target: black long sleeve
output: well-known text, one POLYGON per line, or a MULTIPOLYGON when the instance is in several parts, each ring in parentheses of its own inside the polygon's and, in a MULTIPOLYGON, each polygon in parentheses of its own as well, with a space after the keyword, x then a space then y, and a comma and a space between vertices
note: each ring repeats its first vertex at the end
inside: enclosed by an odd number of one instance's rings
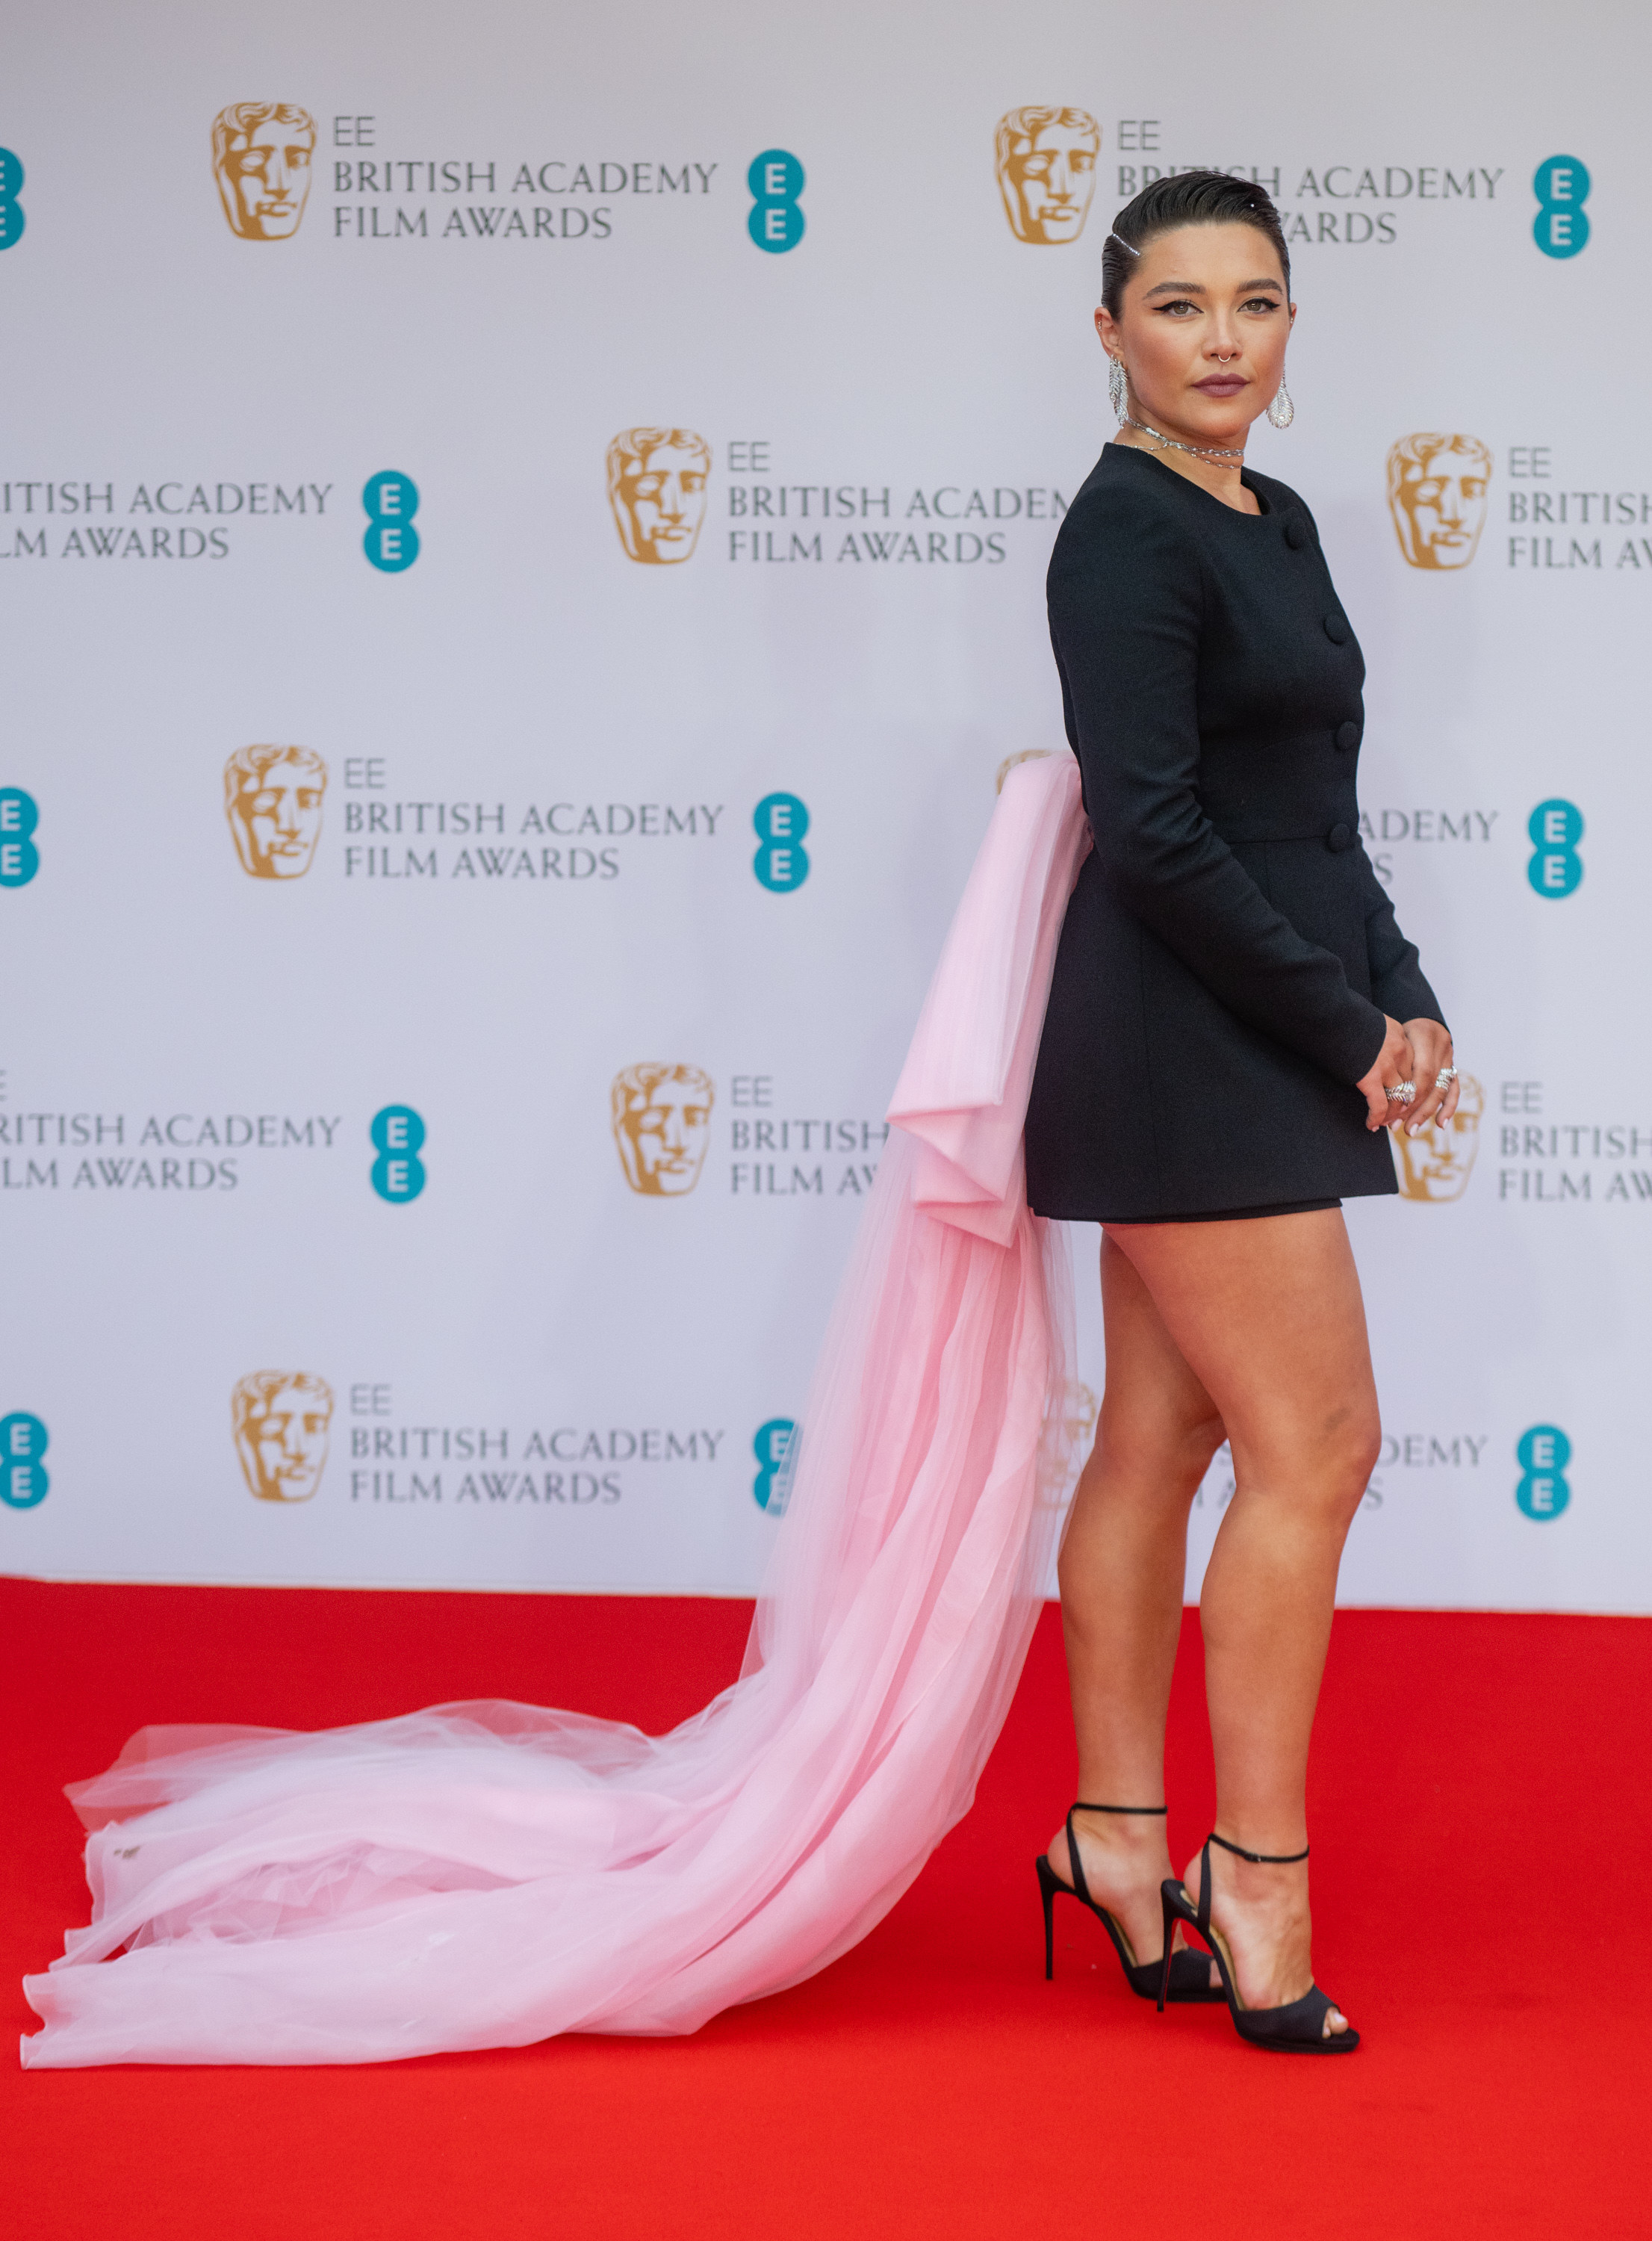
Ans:
MULTIPOLYGON (((1206 595, 1199 544, 1150 492, 1109 492, 1106 535, 1083 535, 1075 507, 1051 565, 1048 589, 1051 630, 1061 679, 1068 736, 1080 761, 1097 853, 1108 880, 1133 913, 1178 955, 1234 1014, 1314 1060, 1341 1081, 1356 1082, 1373 1065, 1387 1033, 1381 1009, 1353 989, 1340 959, 1303 938, 1267 899, 1215 830, 1200 801, 1199 666, 1206 595)), ((1391 968, 1398 988, 1417 954, 1392 928, 1401 949, 1391 968)))

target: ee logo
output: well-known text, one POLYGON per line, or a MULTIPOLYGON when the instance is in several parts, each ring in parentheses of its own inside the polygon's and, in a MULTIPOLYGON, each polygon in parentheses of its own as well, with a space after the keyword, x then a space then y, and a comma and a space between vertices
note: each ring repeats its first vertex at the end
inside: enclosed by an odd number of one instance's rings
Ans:
POLYGON ((778 1517, 784 1513, 790 1493, 790 1478, 785 1475, 796 1430, 795 1420, 774 1419, 763 1423, 753 1438, 753 1451, 760 1466, 753 1483, 753 1494, 759 1506, 770 1515, 778 1517))
POLYGON ((427 1178, 418 1154, 425 1141, 426 1132, 421 1115, 405 1105, 392 1105, 381 1109, 371 1120, 370 1134, 378 1155, 371 1170, 371 1187, 380 1197, 391 1203, 409 1202, 421 1194, 427 1178))
POLYGON ((22 886, 33 880, 39 867, 39 854, 31 839, 39 820, 37 805, 28 793, 14 787, 0 787, 0 888, 22 886))
POLYGON ((1534 189, 1540 206, 1533 225, 1534 238, 1542 251, 1553 258, 1568 258, 1585 248, 1590 235, 1589 219, 1582 206, 1590 193, 1591 182, 1588 169, 1575 157, 1558 156, 1543 161, 1534 177, 1534 189))
POLYGON ((0 1502, 17 1509, 33 1508, 44 1499, 49 1488, 49 1477, 40 1461, 49 1444, 47 1429, 38 1418, 20 1411, 0 1419, 0 1502))
POLYGON ((21 239, 26 225, 25 215, 17 198, 23 185, 24 175, 23 164, 10 150, 0 148, 0 250, 9 249, 21 239))
POLYGON ((806 222, 797 200, 805 187, 806 174, 797 157, 784 150, 772 149, 755 157, 748 168, 747 184, 754 203, 747 221, 749 237, 759 248, 771 253, 783 253, 794 248, 803 237, 806 222))
POLYGON ((388 470, 371 477, 363 490, 363 504, 371 521, 364 539, 364 550, 371 564, 385 572, 399 572, 411 566, 419 555, 420 540, 411 521, 420 502, 418 488, 408 476, 388 470))
POLYGON ((1536 851, 1528 862, 1528 880, 1537 894, 1558 900, 1572 893, 1582 880, 1584 867, 1575 848, 1584 832, 1584 818, 1575 806, 1562 799, 1554 798, 1542 803, 1531 813, 1527 830, 1536 851))
POLYGON ((1526 1430, 1517 1443, 1516 1456, 1523 1473, 1515 1492, 1519 1509, 1529 1518, 1541 1522, 1559 1516, 1568 1505, 1571 1491, 1563 1473, 1572 1454, 1571 1444, 1564 1432, 1551 1425, 1539 1425, 1526 1430))
POLYGON ((761 844, 752 861, 758 880, 771 892, 787 893, 800 886, 809 875, 810 860, 801 843, 811 822, 806 805, 793 794, 779 793, 765 797, 753 812, 752 824, 761 844))

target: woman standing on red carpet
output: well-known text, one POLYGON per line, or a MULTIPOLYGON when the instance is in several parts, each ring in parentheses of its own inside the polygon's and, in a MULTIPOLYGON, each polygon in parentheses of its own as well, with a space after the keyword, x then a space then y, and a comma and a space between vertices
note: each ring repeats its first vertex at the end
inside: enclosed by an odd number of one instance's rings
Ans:
POLYGON ((1259 187, 1218 172, 1188 172, 1154 183, 1120 211, 1106 244, 1099 330, 1120 426, 1062 524, 1049 572, 1049 613, 1067 720, 1095 841, 1067 913, 1027 1119, 1027 1200, 1038 1214, 1100 1223, 1107 1375, 1097 1442, 1080 1483, 1060 1571, 1079 1755, 1080 1798, 1040 1866, 1047 1929, 1054 1895, 1072 1890, 1101 1915, 1138 1992, 1227 2000, 1241 2036, 1281 2050, 1351 2051, 1358 2036, 1312 1978, 1304 1780, 1342 1544, 1379 1452, 1379 1418, 1359 1282, 1340 1201, 1397 1188, 1385 1129, 1450 1117, 1458 1099, 1450 1034, 1360 842, 1355 786, 1364 667, 1306 505, 1287 485, 1244 469, 1245 437, 1260 413, 1288 425, 1289 259, 1276 211, 1259 187), (1163 1753, 1192 1500, 1224 1438, 1236 1481, 1205 1576, 1201 1607, 1218 1791, 1217 1827, 1180 1883, 1171 1878, 1163 1816, 1163 1753), (1187 1923, 1219 1957, 1164 1955, 1187 1923))

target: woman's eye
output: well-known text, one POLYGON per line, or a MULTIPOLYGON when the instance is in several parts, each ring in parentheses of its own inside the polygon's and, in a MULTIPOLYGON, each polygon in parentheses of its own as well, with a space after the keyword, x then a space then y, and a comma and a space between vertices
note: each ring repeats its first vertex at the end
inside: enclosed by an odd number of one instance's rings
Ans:
POLYGON ((1167 314, 1176 314, 1196 311, 1197 307, 1188 299, 1175 299, 1160 306, 1160 311, 1167 314))
POLYGON ((1251 298, 1242 308, 1250 311, 1270 312, 1278 310, 1280 306, 1277 299, 1261 298, 1251 298))

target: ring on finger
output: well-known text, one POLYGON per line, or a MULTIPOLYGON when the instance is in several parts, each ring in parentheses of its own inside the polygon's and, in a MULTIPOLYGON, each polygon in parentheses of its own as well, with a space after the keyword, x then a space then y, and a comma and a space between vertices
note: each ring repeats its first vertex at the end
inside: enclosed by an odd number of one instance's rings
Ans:
POLYGON ((1416 1093, 1415 1082, 1410 1080, 1403 1080, 1388 1087, 1387 1096, 1391 1100, 1396 1100, 1408 1107, 1415 1100, 1416 1093))
POLYGON ((1448 1088, 1450 1083, 1457 1078, 1457 1070, 1454 1065, 1441 1069, 1436 1074, 1435 1085, 1437 1089, 1443 1090, 1448 1088))

